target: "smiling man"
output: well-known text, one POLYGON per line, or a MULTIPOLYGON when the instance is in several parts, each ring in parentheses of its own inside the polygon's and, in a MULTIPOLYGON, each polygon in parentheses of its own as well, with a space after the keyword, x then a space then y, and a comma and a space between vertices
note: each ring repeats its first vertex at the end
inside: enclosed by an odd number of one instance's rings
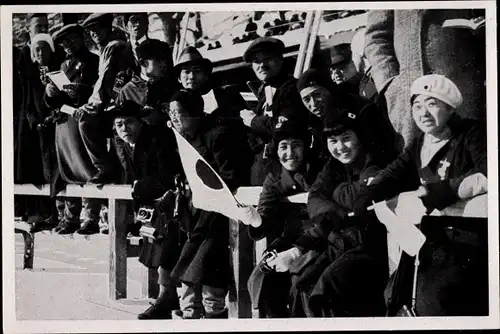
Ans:
POLYGON ((255 111, 244 109, 239 112, 244 124, 250 128, 255 136, 255 144, 252 148, 255 156, 251 174, 251 185, 262 185, 267 174, 277 166, 267 157, 270 153, 268 148, 274 128, 279 121, 290 120, 305 124, 308 116, 307 110, 301 105, 301 101, 295 86, 297 80, 286 71, 284 60, 285 44, 280 40, 275 38, 263 37, 255 40, 244 53, 243 58, 245 62, 250 63, 255 74, 261 83, 258 93, 259 102, 255 111))
POLYGON ((322 129, 322 121, 327 115, 333 119, 347 110, 351 115, 362 115, 369 118, 372 125, 368 130, 378 134, 372 137, 374 140, 373 145, 377 145, 379 153, 394 157, 397 153, 396 144, 396 135, 392 127, 383 112, 374 104, 356 94, 351 94, 347 93, 333 83, 331 79, 324 74, 314 69, 310 69, 302 74, 297 83, 297 87, 303 104, 310 111, 309 124, 310 129, 313 134, 313 142, 312 147, 314 152, 325 162, 329 159, 330 154, 326 148, 326 142, 322 129))

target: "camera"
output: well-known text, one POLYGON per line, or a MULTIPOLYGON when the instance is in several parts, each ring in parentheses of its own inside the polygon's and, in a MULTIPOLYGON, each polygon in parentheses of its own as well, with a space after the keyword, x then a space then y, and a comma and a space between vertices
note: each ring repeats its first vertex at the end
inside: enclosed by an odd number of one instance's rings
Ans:
POLYGON ((277 251, 275 250, 273 250, 268 252, 263 256, 263 258, 259 264, 259 270, 264 273, 266 273, 266 274, 271 272, 274 271, 274 268, 269 266, 267 262, 277 257, 277 251))
POLYGON ((153 218, 154 210, 155 209, 142 207, 138 210, 135 220, 138 222, 140 222, 143 224, 151 224, 153 218))

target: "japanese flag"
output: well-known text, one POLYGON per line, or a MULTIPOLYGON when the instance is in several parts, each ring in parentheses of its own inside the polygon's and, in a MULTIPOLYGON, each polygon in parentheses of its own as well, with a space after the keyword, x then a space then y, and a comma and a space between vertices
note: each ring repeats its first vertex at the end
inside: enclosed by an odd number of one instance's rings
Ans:
POLYGON ((185 138, 183 138, 172 126, 172 129, 175 135, 183 168, 192 193, 192 203, 195 208, 219 213, 231 219, 238 221, 241 216, 240 210, 238 203, 229 189, 222 179, 185 138))

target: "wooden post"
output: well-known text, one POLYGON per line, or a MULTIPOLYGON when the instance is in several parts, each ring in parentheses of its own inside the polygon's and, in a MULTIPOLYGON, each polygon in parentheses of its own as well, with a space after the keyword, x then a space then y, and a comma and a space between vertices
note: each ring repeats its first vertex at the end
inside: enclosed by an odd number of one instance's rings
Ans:
POLYGON ((303 72, 307 71, 310 67, 315 47, 320 24, 321 22, 322 15, 322 11, 317 11, 315 14, 314 19, 311 30, 307 47, 307 50, 303 66, 302 71, 303 72))
POLYGON ((109 211, 108 215, 109 223, 110 252, 109 265, 109 297, 111 300, 115 300, 127 297, 127 242, 126 237, 127 231, 125 218, 126 216, 126 201, 122 200, 118 200, 114 198, 109 198, 109 211))
POLYGON ((302 73, 303 71, 303 65, 308 44, 311 32, 312 25, 314 14, 314 12, 308 12, 306 17, 304 31, 305 29, 305 35, 300 45, 299 50, 298 56, 294 72, 294 77, 298 79, 302 73))
POLYGON ((234 276, 234 280, 229 289, 229 318, 252 318, 251 299, 247 287, 247 283, 253 269, 253 250, 254 252, 253 242, 248 235, 247 226, 235 221, 231 220, 229 225, 230 233, 230 238, 229 242, 230 246, 230 255, 234 276))
POLYGON ((180 38, 174 60, 176 61, 173 63, 177 63, 178 60, 184 48, 186 39, 186 35, 189 22, 190 18, 189 16, 190 12, 186 12, 185 15, 185 21, 181 31, 180 38))

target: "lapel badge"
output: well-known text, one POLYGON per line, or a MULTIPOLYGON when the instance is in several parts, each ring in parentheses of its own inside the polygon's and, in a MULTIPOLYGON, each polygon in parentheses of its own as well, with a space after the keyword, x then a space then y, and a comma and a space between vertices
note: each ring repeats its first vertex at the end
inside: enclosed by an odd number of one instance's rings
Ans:
POLYGON ((356 118, 356 115, 352 113, 348 112, 350 113, 347 114, 349 118, 354 119, 356 118))
POLYGON ((441 180, 444 180, 446 176, 447 171, 450 165, 451 165, 449 161, 448 163, 447 157, 446 159, 440 161, 441 166, 437 171, 438 175, 440 176, 441 180))

